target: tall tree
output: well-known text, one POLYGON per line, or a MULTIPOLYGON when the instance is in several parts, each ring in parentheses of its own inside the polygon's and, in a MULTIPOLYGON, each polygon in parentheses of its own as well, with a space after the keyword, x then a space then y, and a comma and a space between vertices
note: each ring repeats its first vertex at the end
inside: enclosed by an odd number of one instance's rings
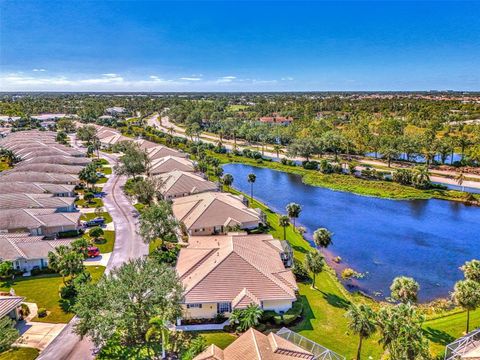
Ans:
POLYGON ((80 287, 74 309, 80 320, 75 324, 74 331, 81 336, 89 336, 96 346, 101 346, 116 333, 122 345, 142 345, 146 342, 145 338, 148 330, 151 326, 150 320, 158 316, 167 322, 174 322, 181 314, 182 285, 174 269, 154 259, 134 259, 104 275, 96 285, 90 284, 80 287))
POLYGON ((463 272, 466 279, 472 280, 477 282, 480 283, 480 260, 474 259, 470 261, 468 261, 460 268, 463 272))
POLYGON ((120 157, 119 162, 114 168, 115 172, 120 175, 125 175, 133 177, 135 179, 139 175, 148 171, 150 161, 148 156, 146 152, 140 149, 139 145, 129 142, 125 145, 124 154, 120 157))
POLYGON ((161 353, 162 351, 161 359, 166 359, 166 351, 165 349, 167 345, 168 334, 169 330, 166 322, 161 316, 156 316, 149 320, 150 327, 148 329, 145 337, 147 342, 151 342, 155 338, 160 338, 161 342, 161 353))
POLYGON ((367 339, 373 335, 376 331, 376 314, 369 306, 365 304, 361 304, 357 306, 353 304, 351 304, 346 314, 347 319, 348 318, 349 322, 348 326, 354 333, 359 335, 359 342, 357 350, 356 360, 361 360, 361 352, 363 340, 367 339))
POLYGON ((324 265, 324 260, 322 256, 319 252, 315 250, 315 251, 308 252, 305 257, 305 262, 304 264, 307 269, 307 270, 311 272, 313 276, 312 288, 316 289, 315 284, 316 275, 322 272, 324 265))
POLYGON ((250 182, 251 190, 251 199, 253 202, 253 184, 255 183, 256 179, 256 175, 252 173, 250 173, 249 175, 248 173, 247 180, 249 184, 250 182))
POLYGON ((5 317, 0 318, 0 353, 10 348, 12 344, 19 336, 19 331, 15 328, 15 324, 13 320, 12 320, 7 316, 3 316, 5 317))
POLYGON ((395 278, 392 283, 390 287, 391 293, 391 297, 395 300, 404 303, 417 303, 418 294, 420 287, 418 283, 414 279, 410 277, 401 276, 395 278))
POLYGON ((300 205, 296 203, 292 202, 293 203, 289 203, 286 207, 286 210, 288 215, 293 221, 294 230, 295 230, 296 222, 296 220, 300 215, 302 209, 300 205))
POLYGON ((422 327, 424 322, 424 316, 417 312, 415 308, 412 304, 401 304, 394 306, 387 306, 380 309, 377 316, 377 325, 381 335, 379 342, 390 354, 390 359, 415 360, 420 360, 429 359, 429 345, 428 341, 424 336, 422 327))
POLYGON ((156 204, 146 207, 142 212, 139 223, 139 233, 145 243, 150 243, 160 239, 162 247, 165 241, 170 242, 177 242, 177 231, 179 223, 174 216, 171 204, 169 202, 161 200, 156 204))
POLYGON ((228 174, 223 175, 222 182, 227 188, 228 189, 230 188, 234 181, 234 178, 232 174, 226 173, 228 174))
POLYGON ((259 306, 255 304, 250 304, 244 309, 235 309, 231 315, 229 320, 231 325, 235 326, 237 330, 241 331, 245 331, 252 327, 257 326, 263 314, 263 310, 259 306))
POLYGON ((480 305, 480 283, 476 282, 477 281, 467 279, 459 281, 455 284, 454 290, 453 297, 457 305, 461 306, 467 313, 466 332, 468 333, 470 329, 470 311, 477 309, 480 305))
POLYGON ((283 215, 279 217, 279 224, 283 229, 283 239, 286 240, 286 229, 290 224, 290 219, 287 215, 283 215))
POLYGON ((332 233, 325 228, 318 228, 313 234, 313 239, 316 246, 320 248, 326 248, 332 244, 332 239, 333 233, 332 233))
POLYGON ((48 266, 53 270, 59 273, 62 277, 64 285, 66 277, 70 276, 73 278, 84 271, 84 267, 83 263, 84 259, 84 255, 80 252, 73 249, 69 246, 61 245, 56 248, 55 252, 48 252, 48 266))

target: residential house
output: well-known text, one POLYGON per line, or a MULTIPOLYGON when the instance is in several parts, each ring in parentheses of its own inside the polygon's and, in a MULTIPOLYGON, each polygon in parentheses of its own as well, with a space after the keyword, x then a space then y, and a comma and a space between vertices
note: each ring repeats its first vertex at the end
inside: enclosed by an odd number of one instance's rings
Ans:
POLYGON ((248 235, 244 233, 228 233, 227 235, 213 236, 191 237, 187 247, 181 249, 176 267, 177 273, 184 287, 183 312, 183 317, 187 319, 211 319, 222 313, 228 316, 233 310, 244 308, 251 304, 255 304, 264 310, 271 310, 282 313, 289 310, 296 299, 297 285, 292 271, 286 268, 282 259, 284 250, 280 241, 267 234, 248 235))
POLYGON ((151 162, 149 172, 153 175, 157 175, 177 170, 178 171, 191 172, 195 172, 195 167, 193 162, 185 158, 173 156, 165 156, 167 157, 160 158, 151 162))
POLYGON ((73 165, 52 164, 46 163, 31 163, 27 162, 21 162, 15 165, 14 169, 7 171, 10 172, 39 172, 61 174, 71 174, 75 175, 80 173, 85 166, 73 165))
POLYGON ((75 190, 74 192, 75 185, 56 184, 46 183, 13 182, 0 182, 0 194, 51 194, 55 196, 64 197, 75 197, 75 190))
POLYGON ((70 231, 74 231, 80 229, 80 218, 81 214, 78 212, 63 212, 65 213, 56 212, 55 209, 9 209, 5 210, 0 210, 0 233, 10 233, 27 232, 33 235, 56 236, 60 233, 70 231))
POLYGON ((0 174, 0 182, 37 182, 44 183, 61 184, 78 185, 80 182, 78 176, 70 174, 60 174, 40 172, 25 172, 17 171, 13 172, 9 171, 5 171, 0 174))
POLYGON ((214 344, 210 345, 207 349, 195 357, 193 360, 252 360, 256 359, 275 360, 315 360, 319 358, 309 351, 295 344, 272 332, 266 335, 252 328, 251 328, 223 350, 214 344))
POLYGON ((122 114, 126 112, 126 109, 123 107, 114 106, 114 107, 107 108, 105 111, 106 113, 111 115, 113 116, 122 114))
POLYGON ((73 240, 43 240, 43 236, 31 236, 27 233, 17 233, 15 234, 0 234, 0 259, 10 261, 13 263, 13 268, 18 271, 29 272, 35 268, 43 269, 48 267, 48 256, 49 252, 54 252, 57 247, 61 245, 69 245, 73 240))
POLYGON ((175 199, 173 201, 173 210, 175 217, 185 225, 187 231, 190 236, 195 236, 225 233, 233 229, 254 229, 265 222, 265 215, 258 209, 254 209, 247 207, 245 197, 228 193, 212 192, 206 192, 175 199))
POLYGON ((169 156, 182 157, 188 157, 188 154, 179 151, 150 141, 141 139, 142 140, 135 140, 135 143, 137 143, 141 149, 146 151, 151 161, 159 159, 165 157, 169 156))
POLYGON ((76 211, 75 202, 75 197, 57 197, 51 194, 24 194, 14 193, 12 194, 0 194, 0 210, 9 209, 33 209, 40 208, 53 209, 59 212, 72 212, 76 211))
POLYGON ((20 312, 21 308, 21 304, 24 300, 24 298, 19 296, 11 295, 0 295, 0 319, 7 317, 13 320, 17 321, 21 319, 21 315, 20 312))
POLYGON ((161 180, 162 184, 160 192, 165 199, 172 199, 205 192, 214 192, 219 190, 219 185, 207 180, 202 176, 194 173, 175 170, 170 172, 158 175, 158 178, 161 180))
POLYGON ((280 116, 276 113, 275 113, 271 116, 259 117, 259 121, 263 123, 275 124, 286 125, 290 125, 293 120, 293 118, 289 117, 280 116))
POLYGON ((22 162, 22 164, 39 164, 43 163, 54 164, 67 165, 84 166, 88 165, 91 161, 91 159, 84 157, 75 157, 63 155, 49 155, 51 156, 46 156, 34 157, 29 159, 22 162))

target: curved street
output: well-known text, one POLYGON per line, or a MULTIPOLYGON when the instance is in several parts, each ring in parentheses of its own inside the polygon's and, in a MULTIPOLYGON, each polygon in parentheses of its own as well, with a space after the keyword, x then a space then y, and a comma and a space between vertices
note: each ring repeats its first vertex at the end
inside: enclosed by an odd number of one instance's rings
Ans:
MULTIPOLYGON (((142 257, 148 255, 148 247, 137 233, 138 217, 138 213, 123 192, 122 187, 125 183, 126 177, 112 174, 102 189, 106 194, 103 199, 105 208, 110 214, 114 222, 116 238, 114 248, 106 269, 106 273, 119 266, 130 259, 142 257)), ((63 330, 38 357, 39 360, 65 360, 69 359, 74 360, 90 360, 94 358, 93 350, 94 346, 92 342, 85 338, 83 340, 73 332, 73 327, 78 318, 74 317, 63 330)), ((117 162, 117 158, 112 154, 101 153, 101 157, 109 161, 112 166, 117 162)))

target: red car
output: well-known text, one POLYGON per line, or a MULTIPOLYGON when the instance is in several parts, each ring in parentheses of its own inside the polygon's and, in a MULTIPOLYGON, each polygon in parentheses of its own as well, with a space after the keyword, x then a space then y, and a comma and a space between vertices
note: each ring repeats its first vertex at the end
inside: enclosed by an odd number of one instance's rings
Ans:
POLYGON ((92 247, 88 247, 88 257, 92 257, 90 258, 96 257, 100 255, 100 252, 98 248, 96 247, 90 246, 92 247))

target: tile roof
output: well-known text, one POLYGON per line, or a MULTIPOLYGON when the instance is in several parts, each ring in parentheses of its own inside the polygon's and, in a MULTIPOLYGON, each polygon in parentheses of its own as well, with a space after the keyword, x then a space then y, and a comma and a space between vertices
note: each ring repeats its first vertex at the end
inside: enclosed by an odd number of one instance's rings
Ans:
POLYGON ((47 208, 56 209, 68 207, 73 206, 75 201, 75 197, 57 197, 51 194, 24 194, 15 193, 11 194, 0 194, 0 209, 18 209, 43 208, 47 208))
POLYGON ((209 347, 203 352, 195 357, 194 360, 290 360, 299 359, 314 360, 315 356, 310 352, 273 333, 266 335, 252 328, 243 334, 236 340, 223 350, 213 345, 209 347))
POLYGON ((54 210, 56 209, 8 209, 6 210, 0 210, 0 231, 5 230, 28 229, 35 229, 44 226, 50 227, 63 226, 69 226, 78 224, 81 215, 79 212, 71 213, 59 213, 54 210))
POLYGON ((52 155, 48 156, 40 156, 32 158, 26 160, 21 164, 33 164, 44 163, 55 164, 70 165, 74 165, 85 166, 91 162, 91 159, 84 157, 75 157, 64 155, 52 155))
POLYGON ((151 162, 150 167, 150 173, 155 175, 156 174, 160 174, 169 172, 177 170, 181 171, 190 172, 194 172, 195 170, 193 162, 187 159, 179 157, 173 156, 165 156, 167 157, 160 158, 151 162))
POLYGON ((0 318, 2 318, 15 309, 23 302, 24 298, 19 296, 0 296, 0 318))
POLYGON ((46 163, 31 163, 27 162, 21 162, 15 165, 15 166, 12 170, 8 170, 8 172, 40 172, 60 174, 71 174, 75 175, 79 173, 85 166, 73 165, 54 164, 46 163))
POLYGON ((13 172, 9 171, 5 171, 0 174, 0 182, 37 182, 59 184, 77 184, 80 182, 77 175, 70 174, 60 174, 40 172, 25 172, 17 171, 13 172))
POLYGON ((32 260, 35 259, 44 259, 48 257, 48 253, 54 251, 58 246, 70 244, 73 240, 64 239, 62 240, 43 240, 43 236, 28 236, 28 234, 22 233, 16 233, 14 234, 0 234, 0 259, 11 261, 22 259, 32 260))
POLYGON ((185 289, 185 303, 218 302, 236 302, 237 307, 247 306, 248 299, 255 303, 265 300, 295 300, 297 287, 293 273, 285 268, 281 258, 276 239, 268 234, 248 235, 244 233, 231 233, 223 236, 208 236, 190 237, 188 247, 181 249, 176 268, 185 289))
POLYGON ((162 195, 166 197, 184 196, 184 194, 192 194, 210 191, 218 191, 218 185, 208 180, 199 175, 189 172, 175 170, 170 172, 158 175, 162 182, 161 191, 162 195))
POLYGON ((54 194, 73 193, 75 185, 58 184, 46 183, 40 183, 18 182, 12 181, 14 182, 0 182, 0 194, 12 194, 16 193, 35 194, 54 194))
POLYGON ((261 222, 261 216, 258 211, 247 207, 242 201, 242 197, 226 193, 206 192, 172 200, 173 202, 173 211, 175 216, 186 225, 187 229, 193 229, 217 226, 231 226, 237 224, 242 224, 252 222, 261 222))

